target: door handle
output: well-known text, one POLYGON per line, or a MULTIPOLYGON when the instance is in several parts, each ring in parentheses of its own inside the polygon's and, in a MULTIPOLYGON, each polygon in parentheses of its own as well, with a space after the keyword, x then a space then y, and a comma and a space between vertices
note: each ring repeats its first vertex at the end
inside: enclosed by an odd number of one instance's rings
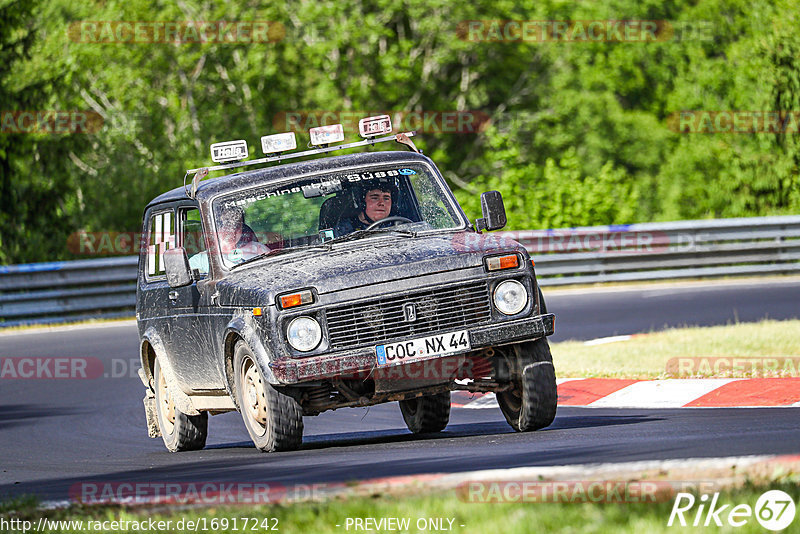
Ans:
POLYGON ((177 290, 173 290, 168 293, 168 298, 171 300, 177 300, 178 296, 178 294, 177 290))

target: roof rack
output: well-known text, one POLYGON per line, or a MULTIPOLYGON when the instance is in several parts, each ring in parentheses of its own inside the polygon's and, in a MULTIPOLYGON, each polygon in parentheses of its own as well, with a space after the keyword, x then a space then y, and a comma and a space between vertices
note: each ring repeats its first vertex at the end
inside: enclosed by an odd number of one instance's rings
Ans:
POLYGON ((407 146, 411 150, 421 153, 410 138, 415 136, 415 130, 377 138, 370 138, 360 141, 334 146, 324 146, 296 153, 273 156, 246 161, 241 161, 208 167, 203 167, 187 170, 184 179, 184 189, 188 197, 194 198, 200 181, 207 176, 208 172, 282 161, 292 159, 362 146, 371 145, 381 142, 394 141, 407 146), (187 190, 186 179, 193 174, 191 191, 187 190))

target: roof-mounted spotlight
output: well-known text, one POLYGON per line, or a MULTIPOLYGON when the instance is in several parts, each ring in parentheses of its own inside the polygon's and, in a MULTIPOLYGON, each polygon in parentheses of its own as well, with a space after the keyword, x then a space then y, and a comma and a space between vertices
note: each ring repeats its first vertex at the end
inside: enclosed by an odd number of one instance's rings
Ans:
POLYGON ((267 155, 274 154, 296 149, 297 146, 294 132, 286 132, 288 133, 283 133, 265 136, 261 136, 261 144, 263 153, 267 155))
POLYGON ((220 163, 239 161, 247 159, 249 154, 247 142, 244 140, 237 140, 235 141, 231 141, 215 143, 210 146, 212 161, 220 163))
POLYGON ((380 115, 361 119, 359 122, 359 132, 361 137, 368 138, 377 137, 375 136, 390 134, 392 131, 391 119, 389 115, 380 115))
POLYGON ((311 145, 318 146, 328 145, 332 143, 340 142, 344 140, 343 124, 333 124, 335 125, 320 126, 309 130, 311 141, 310 140, 311 145))

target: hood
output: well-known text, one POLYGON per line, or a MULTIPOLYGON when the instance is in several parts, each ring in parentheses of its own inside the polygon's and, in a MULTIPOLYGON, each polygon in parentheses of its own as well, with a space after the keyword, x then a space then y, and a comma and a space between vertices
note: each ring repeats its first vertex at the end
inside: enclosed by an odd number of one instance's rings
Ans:
POLYGON ((321 295, 337 291, 449 271, 482 266, 485 255, 497 253, 518 251, 527 259, 525 249, 517 242, 499 235, 459 232, 455 233, 413 237, 386 234, 333 245, 332 250, 309 249, 265 259, 233 270, 218 285, 221 303, 231 305, 272 304, 276 295, 288 291, 312 287, 321 295))

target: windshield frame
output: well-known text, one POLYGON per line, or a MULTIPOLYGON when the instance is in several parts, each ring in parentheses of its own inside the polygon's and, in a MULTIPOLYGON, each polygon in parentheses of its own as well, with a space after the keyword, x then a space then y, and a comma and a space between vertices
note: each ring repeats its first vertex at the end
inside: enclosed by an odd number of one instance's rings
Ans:
MULTIPOLYGON (((389 162, 378 162, 366 164, 357 164, 298 174, 288 177, 271 179, 254 185, 218 192, 203 201, 207 211, 209 220, 209 226, 213 233, 215 264, 226 273, 236 268, 239 264, 227 265, 223 259, 223 254, 220 248, 220 241, 217 237, 219 229, 217 218, 214 212, 215 204, 220 198, 233 194, 237 194, 262 188, 266 186, 278 188, 312 177, 351 172, 357 170, 362 172, 389 165, 420 165, 426 167, 438 189, 444 196, 447 207, 452 210, 460 224, 449 228, 414 231, 415 235, 423 236, 441 233, 453 233, 467 230, 471 228, 471 224, 458 203, 454 195, 436 166, 427 156, 425 160, 413 159, 389 162)), ((393 232, 371 232, 362 238, 333 244, 336 246, 346 246, 352 243, 359 243, 367 240, 391 236, 393 232)), ((275 259, 286 255, 310 250, 303 246, 287 249, 284 253, 273 255, 266 254, 252 264, 262 260, 275 259)))

